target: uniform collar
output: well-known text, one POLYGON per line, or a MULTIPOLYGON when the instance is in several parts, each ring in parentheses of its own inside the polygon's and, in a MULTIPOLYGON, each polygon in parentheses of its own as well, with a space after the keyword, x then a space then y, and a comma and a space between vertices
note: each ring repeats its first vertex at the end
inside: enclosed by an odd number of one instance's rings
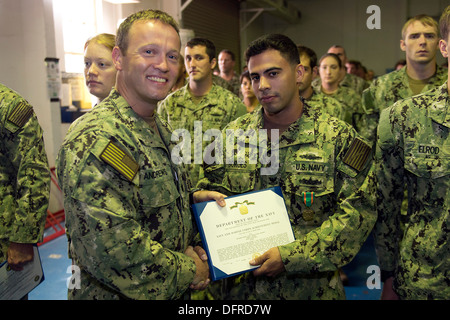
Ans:
MULTIPOLYGON (((157 136, 157 134, 150 127, 143 118, 138 115, 131 107, 125 99, 116 89, 113 89, 110 96, 113 101, 113 103, 116 107, 119 114, 125 124, 130 127, 130 129, 137 132, 141 132, 146 135, 148 135, 150 130, 150 133, 157 136)), ((161 139, 156 138, 152 139, 147 139, 151 147, 160 147, 164 148, 170 145, 171 141, 171 133, 169 129, 167 124, 162 122, 159 117, 155 109, 155 121, 159 130, 159 135, 161 139)))
MULTIPOLYGON (((305 103, 303 112, 302 116, 293 123, 280 135, 279 140, 279 148, 288 147, 294 145, 314 142, 316 140, 315 135, 315 121, 313 117, 313 111, 311 107, 305 103)), ((263 115, 264 109, 262 108, 252 114, 252 118, 250 122, 249 129, 259 130, 263 128, 263 115)))

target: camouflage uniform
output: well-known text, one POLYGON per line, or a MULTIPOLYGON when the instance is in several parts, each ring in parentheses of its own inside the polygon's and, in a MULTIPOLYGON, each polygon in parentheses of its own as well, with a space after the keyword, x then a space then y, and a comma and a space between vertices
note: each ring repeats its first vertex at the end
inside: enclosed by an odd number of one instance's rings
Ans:
MULTIPOLYGON (((305 104, 304 114, 280 135, 277 172, 271 175, 262 175, 259 170, 264 166, 258 157, 257 165, 249 161, 250 147, 246 140, 246 164, 211 165, 205 168, 205 178, 199 181, 198 187, 216 190, 228 195, 232 195, 281 185, 296 240, 292 243, 278 247, 286 271, 273 278, 264 276, 255 278, 251 272, 237 277, 228 278, 223 281, 222 295, 218 292, 213 292, 219 299, 344 299, 345 293, 337 269, 351 261, 361 247, 376 221, 375 202, 375 186, 370 147, 360 140, 356 131, 346 123, 305 104), (351 147, 353 142, 367 153, 361 159, 356 170, 347 164, 352 156, 348 156, 356 149, 351 147), (314 200, 312 205, 313 215, 307 213, 303 197, 303 192, 314 192, 314 200)), ((232 122, 226 129, 258 130, 263 127, 263 108, 256 112, 250 113, 232 122)))
POLYGON ((64 194, 64 203, 70 256, 81 271, 81 289, 69 291, 69 299, 171 299, 182 298, 194 277, 196 270, 194 261, 183 253, 195 235, 189 205, 189 198, 186 182, 188 178, 184 168, 173 164, 170 157, 173 145, 167 125, 156 116, 155 120, 159 131, 159 135, 140 117, 136 114, 117 90, 113 89, 109 96, 91 111, 72 124, 58 155, 57 164, 58 178, 64 194))
POLYGON ((425 93, 400 101, 381 112, 376 149, 376 172, 378 179, 378 220, 375 230, 378 257, 383 274, 388 273, 385 277, 394 275, 394 289, 402 299, 450 299, 450 255, 449 232, 450 194, 449 190, 450 160, 450 117, 449 96, 447 90, 447 83, 444 84, 425 93), (400 206, 406 181, 409 205, 405 230, 399 224, 400 206))
POLYGON ((310 106, 319 108, 323 111, 341 120, 345 120, 344 118, 345 116, 343 108, 340 102, 334 98, 333 98, 313 88, 313 93, 308 99, 304 99, 310 106))
POLYGON ((213 83, 222 87, 232 92, 233 94, 233 87, 229 82, 217 75, 213 74, 212 77, 213 83))
MULTIPOLYGON (((343 80, 338 84, 340 85, 338 86, 351 88, 357 92, 357 94, 361 95, 365 89, 369 86, 369 83, 365 80, 358 76, 351 74, 346 73, 343 80)), ((320 77, 317 77, 312 83, 313 87, 314 87, 318 90, 320 89, 321 85, 321 81, 320 77)))
POLYGON ((240 77, 235 72, 231 80, 228 81, 226 80, 229 84, 231 86, 232 90, 231 90, 235 95, 240 96, 241 93, 240 90, 241 85, 240 81, 240 77))
POLYGON ((238 97, 222 87, 214 84, 208 94, 202 97, 201 101, 197 105, 194 101, 188 89, 188 84, 171 94, 164 100, 159 103, 158 112, 162 118, 166 120, 173 130, 178 129, 184 129, 188 130, 191 136, 191 163, 187 164, 191 180, 194 186, 203 175, 201 163, 194 163, 194 151, 200 152, 211 142, 203 141, 202 150, 199 148, 194 148, 194 121, 202 121, 202 136, 206 130, 213 129, 221 130, 230 122, 238 117, 247 113, 245 106, 238 97))
MULTIPOLYGON (((359 132, 369 141, 374 142, 376 138, 376 131, 380 114, 382 110, 393 105, 396 101, 413 96, 413 93, 409 86, 408 76, 406 72, 406 67, 401 69, 376 78, 372 83, 369 88, 363 92, 362 100, 364 111, 362 122, 362 131, 359 132)), ((434 76, 429 80, 428 84, 423 88, 422 92, 425 92, 435 87, 439 86, 447 80, 447 69, 437 66, 437 70, 434 76)))
POLYGON ((367 81, 360 77, 355 75, 346 73, 346 74, 343 80, 341 81, 340 86, 349 87, 353 89, 360 95, 362 94, 365 89, 370 85, 367 81))
POLYGON ((50 175, 47 156, 45 152, 43 137, 43 132, 31 105, 14 91, 0 84, 0 262, 6 260, 7 251, 10 242, 23 243, 37 243, 42 241, 50 191, 50 175))
POLYGON ((361 128, 360 120, 363 113, 363 111, 360 94, 359 96, 356 91, 348 87, 343 86, 339 86, 336 92, 328 96, 333 98, 339 101, 342 105, 344 115, 343 116, 343 120, 351 125, 359 132, 361 128))

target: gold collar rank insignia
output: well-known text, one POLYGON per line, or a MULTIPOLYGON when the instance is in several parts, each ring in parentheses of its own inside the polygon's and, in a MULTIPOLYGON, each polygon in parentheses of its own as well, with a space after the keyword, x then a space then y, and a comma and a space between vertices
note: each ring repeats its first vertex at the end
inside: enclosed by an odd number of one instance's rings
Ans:
POLYGON ((110 141, 100 156, 100 158, 110 165, 124 176, 127 180, 132 181, 134 177, 138 171, 139 167, 138 163, 135 162, 131 156, 126 153, 112 141, 110 141))
POLYGON ((358 171, 358 172, 362 170, 371 152, 371 147, 364 142, 358 138, 355 138, 345 156, 344 157, 343 162, 358 171))
POLYGON ((20 102, 13 110, 7 120, 19 127, 22 128, 29 119, 33 113, 33 108, 28 104, 24 102, 20 102))

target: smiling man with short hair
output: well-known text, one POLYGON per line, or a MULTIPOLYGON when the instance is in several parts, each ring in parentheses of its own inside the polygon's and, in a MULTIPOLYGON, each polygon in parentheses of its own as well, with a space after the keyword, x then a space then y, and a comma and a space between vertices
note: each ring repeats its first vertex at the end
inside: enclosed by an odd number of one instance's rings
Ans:
POLYGON ((196 232, 190 212, 190 201, 223 200, 223 196, 215 192, 200 191, 193 193, 189 190, 187 173, 183 165, 171 163, 171 153, 174 147, 168 125, 155 114, 157 103, 167 95, 177 78, 180 43, 178 28, 173 18, 163 12, 155 10, 144 10, 131 15, 119 27, 116 46, 113 50, 113 60, 118 71, 117 84, 110 95, 89 112, 72 124, 59 152, 57 160, 58 179, 63 192, 70 257, 80 269, 80 287, 69 288, 69 299, 178 299, 189 296, 189 288, 204 289, 209 282, 209 270, 206 262, 199 258, 202 252, 191 248, 196 232))

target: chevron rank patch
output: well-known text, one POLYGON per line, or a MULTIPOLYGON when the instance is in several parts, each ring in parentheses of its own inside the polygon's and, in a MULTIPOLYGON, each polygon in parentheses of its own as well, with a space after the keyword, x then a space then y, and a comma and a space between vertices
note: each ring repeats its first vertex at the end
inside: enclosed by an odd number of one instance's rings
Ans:
POLYGON ((20 102, 13 110, 9 116, 7 120, 19 127, 22 128, 29 119, 33 113, 33 109, 29 104, 24 102, 20 102))
POLYGON ((355 138, 345 156, 344 157, 343 162, 358 171, 361 171, 369 156, 371 152, 371 147, 361 140, 357 138, 355 138))
POLYGON ((111 140, 101 154, 100 158, 110 165, 115 169, 121 173, 124 177, 130 181, 132 181, 134 177, 138 171, 139 165, 126 153, 113 142, 111 140))

